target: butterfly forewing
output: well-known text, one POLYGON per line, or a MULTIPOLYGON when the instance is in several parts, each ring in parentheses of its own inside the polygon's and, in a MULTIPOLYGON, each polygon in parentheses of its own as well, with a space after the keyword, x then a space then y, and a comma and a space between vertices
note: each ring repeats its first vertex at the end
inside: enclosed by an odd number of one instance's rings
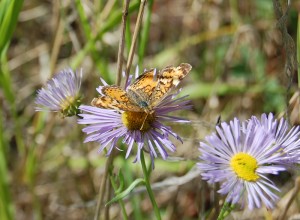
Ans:
POLYGON ((119 87, 114 85, 112 86, 103 86, 101 90, 102 96, 93 99, 91 104, 94 106, 104 108, 120 110, 127 111, 131 111, 138 112, 143 111, 141 108, 131 101, 126 92, 126 91, 119 87))
POLYGON ((184 63, 183 63, 179 65, 181 66, 175 67, 167 67, 161 70, 157 76, 157 80, 158 82, 154 92, 153 92, 151 97, 150 98, 150 103, 152 108, 156 106, 171 90, 172 88, 176 87, 185 76, 189 73, 192 68, 190 64, 184 63))

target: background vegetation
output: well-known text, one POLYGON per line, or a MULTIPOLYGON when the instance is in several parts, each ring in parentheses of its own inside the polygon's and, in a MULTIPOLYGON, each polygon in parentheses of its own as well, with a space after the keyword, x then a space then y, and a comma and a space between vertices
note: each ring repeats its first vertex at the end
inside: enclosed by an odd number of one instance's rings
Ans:
MULTIPOLYGON (((83 126, 77 124, 76 118, 63 118, 53 113, 38 113, 34 111, 36 91, 55 73, 69 66, 75 69, 83 69, 84 76, 82 88, 85 104, 89 104, 93 97, 97 96, 96 87, 100 85, 99 76, 113 84, 117 71, 117 58, 123 2, 114 0, 66 0, 62 1, 36 0, 27 1, 15 0, 0 0, 0 51, 1 59, 0 82, 0 219, 92 219, 94 215, 98 191, 106 159, 104 154, 97 154, 97 143, 83 144, 84 136, 81 130, 83 126)), ((184 138, 184 144, 178 144, 176 153, 167 161, 156 159, 152 179, 157 201, 165 219, 193 219, 208 218, 213 219, 218 207, 214 188, 201 181, 198 171, 193 169, 198 157, 198 142, 213 130, 220 116, 224 122, 236 117, 243 119, 266 112, 272 112, 279 116, 286 116, 292 125, 299 124, 297 65, 293 60, 296 49, 287 36, 282 34, 285 27, 296 43, 297 19, 300 8, 300 1, 292 1, 287 15, 278 24, 272 1, 204 0, 148 0, 133 62, 133 66, 139 65, 140 69, 154 67, 160 69, 169 65, 177 65, 184 62, 190 63, 194 68, 182 84, 184 94, 189 94, 194 106, 192 112, 182 112, 183 116, 191 120, 191 124, 173 128, 184 138)), ((253 213, 246 210, 236 211, 231 215, 239 219, 254 213, 257 218, 277 218, 287 204, 286 199, 291 195, 297 173, 287 173, 273 180, 282 188, 280 205, 272 212, 267 212, 263 209, 253 213)), ((152 207, 143 186, 134 191, 126 200, 126 208, 132 219, 153 219, 152 207)), ((124 160, 124 155, 120 153, 114 164, 113 173, 121 172, 124 177, 124 184, 128 186, 133 180, 141 175, 141 165, 132 163, 134 157, 124 160)), ((127 23, 124 58, 127 59, 139 6, 139 0, 131 0, 127 23)), ((121 219, 119 204, 113 204, 110 208, 110 219, 121 219)), ((289 217, 299 211, 300 205, 294 202, 288 213, 289 217)), ((283 15, 287 8, 287 1, 274 1, 282 4, 283 15)))

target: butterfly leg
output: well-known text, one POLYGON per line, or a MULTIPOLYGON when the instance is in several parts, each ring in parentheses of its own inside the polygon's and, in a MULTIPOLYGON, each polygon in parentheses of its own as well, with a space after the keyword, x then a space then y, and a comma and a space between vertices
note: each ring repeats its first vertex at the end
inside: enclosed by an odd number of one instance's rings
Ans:
POLYGON ((147 111, 147 113, 140 128, 141 132, 143 130, 145 123, 148 117, 149 113, 147 111))

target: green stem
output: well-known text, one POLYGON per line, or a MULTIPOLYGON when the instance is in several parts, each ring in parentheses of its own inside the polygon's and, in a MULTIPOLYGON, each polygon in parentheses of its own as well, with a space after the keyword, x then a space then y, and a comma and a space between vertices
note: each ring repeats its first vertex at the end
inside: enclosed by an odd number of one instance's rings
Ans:
POLYGON ((11 193, 9 178, 9 171, 7 165, 7 153, 9 145, 5 135, 4 132, 4 122, 2 116, 2 111, 0 108, 0 219, 4 219, 11 220, 15 219, 15 208, 11 198, 11 193))
POLYGON ((25 155, 26 150, 22 131, 21 118, 18 117, 17 108, 14 91, 12 87, 11 77, 11 73, 9 71, 8 67, 8 63, 6 54, 6 50, 5 52, 1 51, 3 52, 0 62, 0 85, 2 86, 4 93, 5 97, 9 103, 11 108, 12 116, 14 124, 16 141, 18 149, 20 155, 25 155))
POLYGON ((234 204, 228 203, 229 202, 224 202, 223 206, 219 215, 217 219, 218 220, 222 220, 226 218, 234 208, 235 207, 234 204))
POLYGON ((142 168, 144 176, 145 183, 147 191, 153 207, 155 215, 157 220, 160 220, 161 218, 159 209, 155 200, 154 194, 151 188, 150 181, 149 176, 150 178, 150 174, 148 175, 147 169, 144 157, 144 154, 142 150, 141 155, 141 160, 142 168))
MULTIPOLYGON (((127 212, 126 211, 124 202, 121 198, 119 201, 118 199, 118 202, 121 208, 123 217, 124 220, 128 220, 127 212)), ((117 190, 117 185, 114 178, 111 169, 109 172, 112 188, 113 187, 115 193, 116 193, 118 189, 117 190)))
POLYGON ((151 23, 152 9, 154 1, 155 0, 149 0, 148 4, 148 8, 147 13, 145 17, 146 17, 144 26, 140 34, 140 41, 138 51, 139 66, 142 66, 145 52, 146 48, 148 44, 148 41, 150 29, 151 23))
MULTIPOLYGON (((131 198, 131 203, 133 210, 133 219, 143 219, 143 217, 141 209, 140 210, 141 198, 138 196, 134 196, 132 197, 131 198)), ((124 172, 126 173, 125 178, 126 183, 129 184, 133 182, 134 182, 133 172, 132 172, 131 168, 128 163, 132 163, 127 160, 124 160, 123 162, 124 172)))

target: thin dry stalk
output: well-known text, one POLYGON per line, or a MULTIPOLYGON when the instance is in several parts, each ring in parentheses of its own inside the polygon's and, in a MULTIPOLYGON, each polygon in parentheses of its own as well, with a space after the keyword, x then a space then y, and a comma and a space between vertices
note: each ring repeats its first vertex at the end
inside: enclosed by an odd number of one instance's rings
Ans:
MULTIPOLYGON (((141 23, 143 16, 145 5, 147 1, 145 0, 141 0, 138 16, 132 41, 127 64, 126 69, 126 78, 125 82, 127 82, 129 75, 129 71, 131 66, 134 53, 138 34, 139 32, 141 23)), ((100 210, 103 203, 103 199, 104 197, 108 174, 109 169, 113 161, 114 157, 115 157, 113 152, 112 152, 109 157, 106 163, 104 176, 103 177, 100 187, 96 210, 94 218, 94 220, 98 220, 100 215, 100 210)), ((120 42, 121 46, 121 48, 124 47, 124 39, 125 33, 123 35, 123 31, 125 32, 125 28, 126 18, 128 11, 128 4, 127 7, 127 11, 126 8, 127 0, 126 1, 124 7, 123 13, 122 26, 122 33, 120 42), (124 19, 124 24, 123 22, 124 19)), ((118 69, 120 64, 121 68, 122 66, 122 62, 118 60, 118 69)), ((119 50, 119 54, 123 55, 123 52, 119 50)), ((108 212, 107 208, 105 212, 105 213, 108 212)))
POLYGON ((286 216, 289 209, 292 203, 295 199, 298 193, 299 193, 300 187, 300 177, 298 177, 295 182, 295 186, 293 190, 292 196, 291 197, 288 201, 285 207, 284 208, 282 216, 278 219, 283 220, 287 219, 286 216))
POLYGON ((126 22, 127 16, 128 14, 129 0, 125 0, 124 4, 122 20, 121 31, 120 41, 119 44, 118 57, 117 70, 117 74, 116 85, 120 85, 121 81, 121 77, 122 71, 123 62, 124 44, 125 40, 126 22))
MULTIPOLYGON (((287 100, 286 104, 288 107, 288 100, 290 99, 289 95, 291 86, 292 84, 293 76, 297 69, 297 63, 296 48, 295 43, 292 38, 289 34, 287 30, 286 23, 289 10, 290 6, 290 1, 288 0, 287 3, 287 8, 285 12, 283 12, 282 6, 279 0, 273 0, 273 8, 274 6, 275 15, 278 21, 277 26, 280 31, 282 35, 282 39, 284 48, 286 52, 285 72, 287 76, 289 81, 287 87, 287 100)), ((286 113, 287 117, 289 115, 287 110, 286 109, 286 113)))
POLYGON ((99 190, 99 195, 98 199, 95 213, 94 220, 98 220, 100 216, 101 212, 100 212, 106 190, 106 185, 108 177, 109 170, 114 158, 114 153, 112 152, 108 158, 105 165, 104 177, 103 175, 99 190))
POLYGON ((56 62, 58 57, 59 50, 63 40, 63 35, 65 24, 65 23, 63 19, 64 18, 60 18, 57 29, 53 46, 53 49, 51 54, 50 63, 50 73, 53 75, 55 67, 56 62))
POLYGON ((128 57, 126 68, 126 78, 125 82, 127 82, 129 75, 130 70, 132 63, 133 58, 136 45, 137 39, 141 24, 144 12, 144 10, 147 0, 141 0, 141 2, 138 15, 136 24, 134 32, 131 46, 130 51, 128 57))

